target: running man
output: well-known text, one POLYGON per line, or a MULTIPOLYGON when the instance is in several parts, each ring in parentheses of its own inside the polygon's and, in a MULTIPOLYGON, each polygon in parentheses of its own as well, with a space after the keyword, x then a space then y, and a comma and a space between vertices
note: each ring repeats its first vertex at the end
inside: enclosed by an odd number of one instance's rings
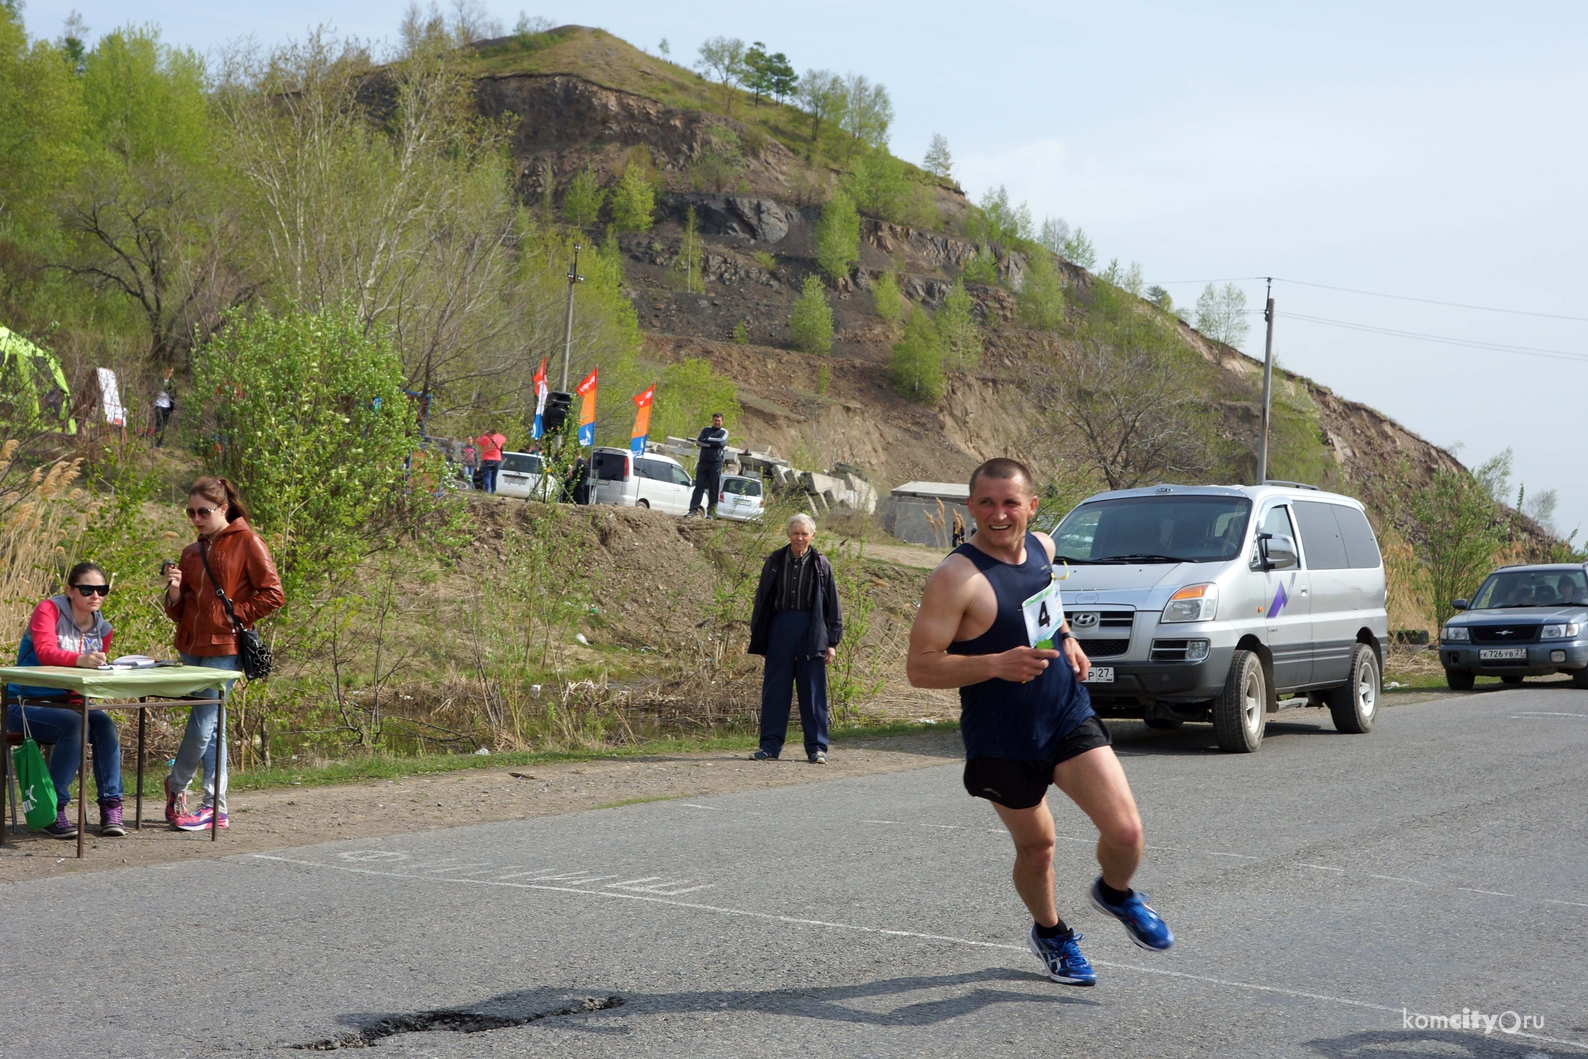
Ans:
POLYGON ((1045 799, 1050 781, 1090 817, 1101 833, 1096 852, 1102 872, 1088 892, 1093 907, 1121 921, 1138 947, 1162 951, 1174 944, 1171 930, 1129 885, 1144 852, 1143 830, 1134 799, 1107 732, 1081 683, 1092 668, 1065 621, 1052 563, 1055 548, 1050 537, 1026 529, 1038 506, 1030 471, 1017 460, 999 458, 982 463, 971 475, 968 505, 977 527, 970 540, 956 549, 930 574, 911 634, 907 670, 912 686, 961 689, 961 730, 968 756, 963 780, 969 794, 990 800, 1015 844, 1014 886, 1035 920, 1028 941, 1054 981, 1081 986, 1095 986, 1096 975, 1076 943, 1083 938, 1059 917, 1054 888, 1055 825, 1045 799))

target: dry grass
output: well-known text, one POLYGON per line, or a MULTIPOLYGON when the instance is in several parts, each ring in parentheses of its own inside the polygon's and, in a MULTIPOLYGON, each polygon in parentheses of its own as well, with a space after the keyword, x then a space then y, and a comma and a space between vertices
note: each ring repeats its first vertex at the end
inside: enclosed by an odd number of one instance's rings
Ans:
POLYGON ((68 545, 81 533, 93 511, 94 503, 76 483, 81 473, 81 460, 59 461, 44 467, 28 468, 18 460, 19 441, 12 439, 0 446, 0 624, 8 647, 39 601, 57 586, 69 553, 68 545))

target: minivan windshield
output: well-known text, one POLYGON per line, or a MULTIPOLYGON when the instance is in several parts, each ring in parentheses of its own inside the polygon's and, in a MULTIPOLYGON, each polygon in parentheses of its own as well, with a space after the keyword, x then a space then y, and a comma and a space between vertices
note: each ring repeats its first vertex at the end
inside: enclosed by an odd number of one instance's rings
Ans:
POLYGON ((1096 501, 1079 506, 1066 517, 1054 533, 1056 559, 1080 563, 1133 562, 1218 562, 1234 559, 1242 553, 1245 532, 1251 513, 1251 501, 1243 497, 1185 495, 1135 497, 1096 501))
POLYGON ((1588 605, 1588 578, 1582 570, 1546 569, 1502 571, 1491 575, 1480 588, 1472 603, 1473 609, 1516 608, 1539 606, 1588 605))

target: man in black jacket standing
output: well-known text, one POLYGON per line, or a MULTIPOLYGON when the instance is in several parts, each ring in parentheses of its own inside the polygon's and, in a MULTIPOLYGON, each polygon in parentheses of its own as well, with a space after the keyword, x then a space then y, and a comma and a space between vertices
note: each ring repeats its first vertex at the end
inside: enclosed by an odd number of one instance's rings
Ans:
POLYGON ((700 454, 697 465, 695 483, 689 510, 690 516, 699 511, 705 511, 709 517, 714 517, 721 486, 721 482, 728 432, 724 426, 724 417, 720 412, 711 416, 711 425, 702 429, 697 439, 700 454), (703 493, 705 494, 705 507, 701 506, 703 493))
POLYGON ((772 553, 764 564, 754 599, 749 653, 765 656, 760 723, 760 747, 752 756, 758 760, 777 760, 787 736, 793 686, 797 690, 805 749, 811 764, 826 764, 828 714, 826 668, 833 660, 842 635, 842 617, 834 576, 829 561, 814 548, 815 522, 809 515, 796 514, 788 522, 789 545, 772 553))

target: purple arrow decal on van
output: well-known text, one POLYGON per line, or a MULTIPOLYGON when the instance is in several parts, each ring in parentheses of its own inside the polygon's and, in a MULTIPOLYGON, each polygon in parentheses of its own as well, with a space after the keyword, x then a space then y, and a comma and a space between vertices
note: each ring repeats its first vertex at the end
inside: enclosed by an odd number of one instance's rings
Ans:
POLYGON ((1274 618, 1281 613, 1288 600, 1283 583, 1280 583, 1277 588, 1276 594, 1266 616, 1270 619, 1274 618))

